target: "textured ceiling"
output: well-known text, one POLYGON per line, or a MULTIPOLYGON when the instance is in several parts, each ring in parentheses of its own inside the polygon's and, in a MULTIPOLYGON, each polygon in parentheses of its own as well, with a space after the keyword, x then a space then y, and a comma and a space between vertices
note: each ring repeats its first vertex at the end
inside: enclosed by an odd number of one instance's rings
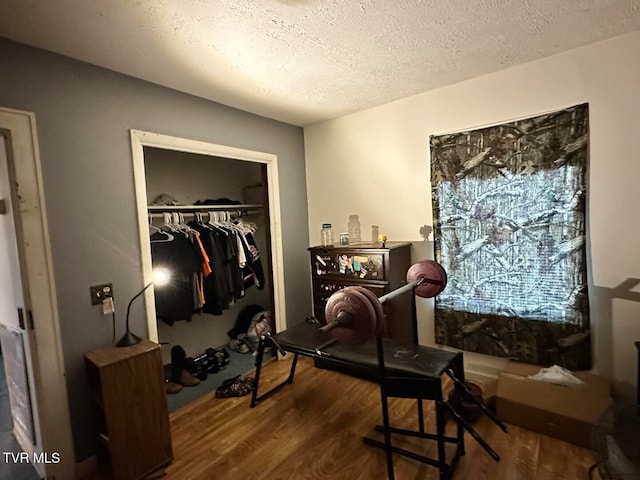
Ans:
POLYGON ((0 0, 0 36, 38 47, 271 118, 302 126, 361 110, 615 36, 640 29, 640 0, 105 0, 0 0))

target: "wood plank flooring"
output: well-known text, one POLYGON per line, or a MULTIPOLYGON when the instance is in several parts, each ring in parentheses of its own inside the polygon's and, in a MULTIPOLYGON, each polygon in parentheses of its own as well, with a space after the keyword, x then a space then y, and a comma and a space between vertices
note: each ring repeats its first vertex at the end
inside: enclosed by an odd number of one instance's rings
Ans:
MULTIPOLYGON (((379 391, 376 384, 328 370, 315 369, 311 359, 300 358, 294 382, 263 401, 254 409, 249 409, 249 397, 217 399, 211 393, 171 414, 174 461, 166 470, 164 479, 171 480, 307 480, 371 480, 387 478, 384 451, 363 443, 362 436, 383 437, 373 429, 381 420, 379 391)), ((501 457, 501 462, 496 462, 467 434, 465 438, 466 454, 461 458, 453 478, 457 480, 514 480, 543 479, 586 480, 593 461, 591 451, 510 425, 508 433, 504 433, 484 416, 473 426, 501 457)), ((437 468, 399 456, 394 456, 395 477, 399 480, 439 479, 437 468)), ((392 425, 404 428, 416 428, 416 401, 395 399, 390 404, 392 425)), ((270 362, 263 370, 261 387, 265 389, 285 379, 290 365, 289 360, 270 362)), ((435 441, 394 437, 398 445, 435 458, 435 441)), ((425 403, 426 431, 434 431, 431 401, 425 403)))

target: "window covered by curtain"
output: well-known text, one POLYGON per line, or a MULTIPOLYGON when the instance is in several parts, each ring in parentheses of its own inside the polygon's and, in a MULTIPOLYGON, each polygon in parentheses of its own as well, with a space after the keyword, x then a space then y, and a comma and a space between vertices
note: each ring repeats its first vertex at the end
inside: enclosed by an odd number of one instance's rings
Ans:
POLYGON ((582 104, 560 111, 471 131, 430 137, 431 176, 436 257, 448 273, 449 280, 446 290, 436 298, 435 326, 437 343, 458 348, 543 365, 558 364, 570 369, 586 369, 591 367, 591 354, 587 289, 585 208, 586 204, 586 173, 588 153, 588 104, 582 104))

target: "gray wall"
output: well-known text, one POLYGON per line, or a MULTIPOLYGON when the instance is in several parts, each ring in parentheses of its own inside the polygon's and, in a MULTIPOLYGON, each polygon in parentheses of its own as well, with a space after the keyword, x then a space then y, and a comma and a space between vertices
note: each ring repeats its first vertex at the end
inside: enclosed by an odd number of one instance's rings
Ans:
MULTIPOLYGON (((287 316, 289 323, 305 317, 309 313, 310 295, 307 251, 308 241, 303 129, 254 115, 0 38, 0 106, 35 112, 41 158, 46 206, 48 217, 75 446, 78 461, 94 453, 94 435, 85 378, 84 355, 90 349, 110 343, 112 339, 112 321, 101 314, 101 308, 89 305, 89 285, 105 282, 113 282, 118 325, 122 324, 127 301, 143 287, 135 202, 129 128, 277 154, 279 163, 287 316)), ((132 329, 139 333, 147 331, 141 302, 132 309, 132 329)))

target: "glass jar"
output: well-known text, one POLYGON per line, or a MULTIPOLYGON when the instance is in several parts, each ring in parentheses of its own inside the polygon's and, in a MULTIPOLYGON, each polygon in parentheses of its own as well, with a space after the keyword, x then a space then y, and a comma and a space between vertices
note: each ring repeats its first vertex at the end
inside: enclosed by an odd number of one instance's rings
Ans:
POLYGON ((371 228, 371 239, 372 243, 378 243, 379 239, 379 226, 377 225, 372 225, 371 228))
POLYGON ((332 224, 326 223, 322 224, 321 237, 321 245, 324 246, 333 246, 333 237, 332 224))
POLYGON ((349 243, 352 244, 361 243, 361 236, 360 223, 357 215, 350 215, 348 225, 349 243))

